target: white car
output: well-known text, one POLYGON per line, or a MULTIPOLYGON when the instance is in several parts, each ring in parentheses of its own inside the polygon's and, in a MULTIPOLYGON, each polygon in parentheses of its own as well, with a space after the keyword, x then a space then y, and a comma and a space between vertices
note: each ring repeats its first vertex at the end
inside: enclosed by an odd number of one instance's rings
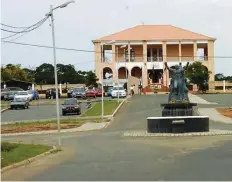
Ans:
POLYGON ((119 97, 126 97, 126 92, 124 88, 120 86, 121 87, 113 87, 111 94, 111 97, 114 98, 118 97, 118 93, 119 95, 119 97))
POLYGON ((31 97, 28 92, 29 91, 19 91, 15 96, 14 98, 25 98, 27 100, 32 100, 30 99, 31 97))
POLYGON ((29 96, 30 100, 33 100, 33 90, 29 90, 27 91, 29 96))

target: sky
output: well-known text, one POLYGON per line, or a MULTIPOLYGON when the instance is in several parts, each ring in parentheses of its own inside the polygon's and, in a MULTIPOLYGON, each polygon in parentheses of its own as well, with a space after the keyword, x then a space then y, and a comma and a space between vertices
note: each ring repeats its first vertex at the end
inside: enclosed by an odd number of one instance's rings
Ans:
MULTIPOLYGON (((56 46, 77 49, 94 50, 92 40, 144 23, 150 25, 150 24, 159 25, 169 24, 209 36, 216 38, 215 47, 215 56, 232 56, 232 0, 116 0, 77 0, 64 9, 58 9, 54 12, 55 24, 55 28, 56 46)), ((1 23, 16 26, 29 26, 41 20, 49 10, 51 5, 57 6, 67 1, 65 0, 1 0, 1 23)), ((24 67, 34 68, 44 62, 53 64, 53 54, 52 49, 40 48, 1 43, 1 64, 20 64, 24 67)), ((94 54, 83 52, 57 50, 57 62, 65 64, 74 64, 77 70, 90 70, 94 69, 94 54)), ((47 21, 39 28, 15 40, 17 42, 45 45, 52 46, 52 37, 50 21, 47 21)), ((232 58, 215 58, 215 73, 222 73, 226 76, 232 75, 232 58)), ((5 37, 12 34, 10 33, 1 32, 1 36, 5 37)), ((14 37, 7 39, 14 41, 14 37)))

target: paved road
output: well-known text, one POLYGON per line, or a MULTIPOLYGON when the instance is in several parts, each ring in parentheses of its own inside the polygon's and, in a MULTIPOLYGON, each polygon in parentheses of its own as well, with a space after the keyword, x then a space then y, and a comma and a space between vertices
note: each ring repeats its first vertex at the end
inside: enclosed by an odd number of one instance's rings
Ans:
POLYGON ((232 104, 232 94, 201 94, 197 95, 204 99, 210 102, 215 102, 223 106, 230 106, 231 108, 232 104))
MULTIPOLYGON (((30 106, 30 109, 24 109, 26 110, 21 109, 19 110, 8 110, 2 113, 1 114, 1 122, 16 121, 32 120, 49 119, 56 118, 56 106, 54 105, 39 105, 37 106, 30 106)), ((86 109, 86 105, 84 102, 82 105, 81 103, 81 109, 83 113, 86 109)), ((61 118, 76 117, 78 116, 76 115, 70 115, 66 116, 61 116, 61 118)), ((60 113, 62 113, 61 110, 61 106, 60 109, 60 113)))
MULTIPOLYGON (((118 180, 138 180, 227 180, 232 180, 232 175, 231 171, 232 165, 232 136, 196 137, 170 138, 138 138, 122 137, 123 131, 134 130, 146 130, 146 116, 160 116, 161 112, 160 103, 167 101, 167 95, 149 95, 145 96, 136 96, 122 107, 111 125, 104 130, 92 132, 65 134, 62 135, 62 144, 64 148, 71 148, 75 153, 68 159, 44 171, 41 169, 51 163, 40 165, 41 172, 36 175, 27 178, 23 178, 23 174, 24 168, 20 171, 15 170, 13 175, 17 180, 43 181, 47 180, 51 181, 92 180, 118 180)), ((57 141, 56 135, 50 135, 48 136, 36 136, 32 137, 28 136, 1 138, 4 140, 13 141, 17 140, 24 141, 29 143, 33 142, 54 145, 57 141)), ((27 174, 34 174, 33 171, 39 170, 37 165, 28 165, 27 174)), ((218 129, 227 125, 217 123, 218 129)), ((8 175, 3 173, 2 179, 8 175)))

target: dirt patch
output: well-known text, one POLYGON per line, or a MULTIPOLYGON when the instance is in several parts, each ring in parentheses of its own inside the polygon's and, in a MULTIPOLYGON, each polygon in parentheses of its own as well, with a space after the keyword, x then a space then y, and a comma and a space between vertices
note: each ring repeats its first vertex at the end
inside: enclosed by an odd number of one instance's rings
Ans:
MULTIPOLYGON (((36 124, 15 125, 2 125, 1 128, 1 133, 3 134, 14 133, 31 132, 43 131, 52 130, 57 130, 57 124, 55 123, 34 123, 36 124)), ((60 124, 61 129, 68 129, 80 127, 84 122, 79 122, 81 123, 74 123, 68 124, 66 123, 60 124)))
POLYGON ((231 118, 232 118, 232 108, 217 108, 216 110, 221 114, 224 116, 231 118))

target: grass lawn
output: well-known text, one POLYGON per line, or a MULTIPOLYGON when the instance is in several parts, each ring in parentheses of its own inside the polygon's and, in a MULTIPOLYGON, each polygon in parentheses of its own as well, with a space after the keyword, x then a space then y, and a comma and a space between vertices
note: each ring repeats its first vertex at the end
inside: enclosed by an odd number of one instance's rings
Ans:
MULTIPOLYGON (((1 125, 1 132, 2 134, 13 133, 32 132, 50 130, 57 130, 57 121, 55 120, 47 120, 45 121, 40 121, 24 122, 20 122, 16 123, 8 124, 1 125)), ((73 119, 61 119, 60 122, 60 128, 63 129, 68 129, 80 127, 82 125, 87 122, 92 122, 97 123, 106 121, 107 120, 95 119, 90 119, 86 120, 77 118, 73 119)))
MULTIPOLYGON (((119 104, 117 101, 111 100, 105 100, 104 103, 104 115, 112 115, 113 113, 121 102, 120 100, 119 104)), ((102 103, 100 102, 98 103, 97 103, 91 108, 86 112, 81 115, 81 117, 92 116, 101 116, 102 112, 102 103)))
POLYGON ((3 142, 1 144, 1 168, 5 167, 14 163, 16 163, 24 160, 35 156, 43 153, 51 149, 53 147, 40 145, 24 144, 19 144, 3 142))

